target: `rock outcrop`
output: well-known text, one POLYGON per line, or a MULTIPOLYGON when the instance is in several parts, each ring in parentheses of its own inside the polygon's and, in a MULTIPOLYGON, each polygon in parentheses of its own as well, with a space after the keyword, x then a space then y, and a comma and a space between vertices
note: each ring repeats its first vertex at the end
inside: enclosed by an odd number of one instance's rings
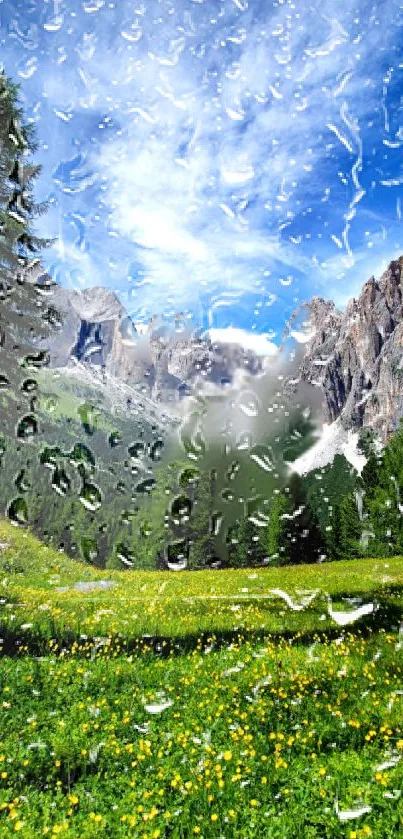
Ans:
POLYGON ((300 370, 302 379, 322 388, 324 396, 324 418, 329 423, 340 417, 345 428, 371 427, 384 440, 393 432, 403 414, 403 256, 391 263, 378 282, 373 276, 365 284, 358 299, 351 299, 344 312, 339 312, 333 303, 316 297, 305 305, 307 324, 313 333, 307 342, 300 370))
POLYGON ((131 387, 141 388, 145 394, 159 402, 175 402, 188 392, 192 385, 199 379, 216 384, 230 383, 239 368, 255 374, 262 370, 262 360, 252 352, 234 344, 213 344, 207 336, 200 337, 194 334, 180 335, 153 327, 145 334, 139 334, 118 298, 112 291, 102 288, 93 288, 81 291, 66 289, 51 282, 46 274, 35 277, 36 286, 43 289, 49 307, 58 323, 58 327, 47 340, 46 348, 49 352, 51 367, 68 368, 77 363, 86 364, 131 387))

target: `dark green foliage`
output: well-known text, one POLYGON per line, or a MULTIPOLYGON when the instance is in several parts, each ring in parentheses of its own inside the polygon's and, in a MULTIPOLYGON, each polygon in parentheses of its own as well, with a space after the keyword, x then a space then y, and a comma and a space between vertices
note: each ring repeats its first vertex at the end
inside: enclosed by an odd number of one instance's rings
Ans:
POLYGON ((304 453, 315 441, 315 425, 309 417, 305 417, 303 413, 299 412, 290 417, 288 431, 283 442, 283 456, 285 461, 290 461, 291 463, 304 453))
POLYGON ((347 558, 360 556, 362 552, 362 548, 360 542, 362 527, 357 505, 357 499, 355 493, 350 492, 343 497, 339 503, 335 505, 332 518, 332 529, 329 534, 328 541, 328 549, 329 555, 333 558, 347 558))
POLYGON ((18 102, 18 86, 12 83, 4 74, 0 74, 0 266, 3 271, 12 271, 23 267, 34 254, 47 244, 45 240, 40 239, 33 234, 32 221, 46 210, 45 205, 37 204, 34 199, 34 186, 41 168, 32 163, 28 157, 37 149, 32 126, 25 124, 23 120, 23 114, 18 102))
POLYGON ((380 458, 377 457, 374 452, 371 452, 361 474, 361 481, 367 498, 371 497, 374 493, 378 484, 379 480, 380 458))
POLYGON ((357 446, 358 450, 368 458, 375 450, 375 434, 372 429, 366 428, 362 428, 359 434, 359 438, 357 446))
POLYGON ((271 560, 271 564, 281 565, 317 562, 324 551, 325 540, 321 533, 316 513, 309 502, 304 481, 300 476, 294 473, 291 477, 285 490, 274 496, 270 506, 267 533, 267 541, 268 555, 271 560))
POLYGON ((288 485, 289 491, 288 498, 291 512, 288 521, 288 534, 289 543, 287 553, 291 564, 314 562, 318 560, 324 549, 324 541, 321 534, 317 517, 315 512, 310 505, 303 479, 298 474, 293 474, 288 485))
POLYGON ((214 483, 210 473, 202 472, 193 491, 189 489, 189 495, 193 500, 192 512, 189 523, 186 527, 186 533, 190 542, 189 569, 200 569, 204 567, 208 567, 217 556, 214 538, 212 532, 212 518, 214 503, 214 483))
POLYGON ((233 544, 229 551, 229 560, 231 567, 249 567, 262 565, 267 558, 267 547, 264 542, 267 542, 267 529, 258 527, 249 517, 245 517, 234 531, 235 544, 233 544))
POLYGON ((322 534, 326 537, 328 527, 333 524, 334 518, 332 512, 346 494, 355 490, 357 481, 357 474, 352 466, 347 461, 344 455, 336 454, 332 463, 322 468, 310 471, 303 479, 307 494, 309 504, 316 514, 322 534))

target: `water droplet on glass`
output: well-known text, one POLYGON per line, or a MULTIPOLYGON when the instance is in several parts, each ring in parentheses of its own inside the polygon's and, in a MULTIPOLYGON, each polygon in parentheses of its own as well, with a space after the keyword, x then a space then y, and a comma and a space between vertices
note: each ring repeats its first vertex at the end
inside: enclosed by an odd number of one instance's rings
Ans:
POLYGON ((46 366, 50 364, 50 358, 49 353, 45 351, 42 351, 35 354, 30 354, 25 357, 22 363, 22 366, 28 369, 39 369, 46 366))
POLYGON ((33 379, 25 379, 21 386, 21 390, 25 393, 31 393, 38 389, 38 383, 33 379))
POLYGON ((164 444, 162 440, 156 440, 150 447, 150 457, 153 461, 157 461, 161 459, 163 450, 164 444))
POLYGON ((23 468, 18 474, 15 480, 15 484, 19 492, 28 492, 31 487, 31 483, 27 480, 26 476, 26 472, 23 468))
POLYGON ((171 514, 173 523, 178 526, 182 525, 189 521, 191 515, 192 507, 192 503, 190 499, 183 495, 181 495, 174 499, 171 506, 171 514))
POLYGON ((173 700, 166 696, 164 692, 161 691, 157 693, 154 701, 149 700, 143 696, 142 701, 143 706, 148 713, 153 714, 159 714, 171 707, 173 704, 173 700))
POLYGON ((83 537, 81 540, 81 549, 83 557, 85 561, 93 563, 96 559, 98 555, 98 548, 97 544, 95 540, 88 537, 83 537))
POLYGON ((240 396, 238 400, 238 405, 243 414, 248 417, 254 417, 258 416, 259 412, 260 405, 258 397, 251 391, 244 391, 240 396))
POLYGON ((128 451, 131 458, 137 459, 141 458, 145 453, 145 444, 141 440, 137 442, 133 443, 129 446, 128 451))
POLYGON ((108 438, 108 442, 111 448, 115 448, 121 444, 122 439, 122 435, 120 431, 115 431, 111 432, 108 438))
POLYGON ((116 554, 119 560, 127 567, 133 567, 135 561, 135 557, 128 547, 122 543, 119 543, 116 547, 116 554))
POLYGON ((79 498, 84 507, 89 510, 94 511, 98 509, 101 505, 102 501, 102 497, 100 489, 94 484, 89 482, 85 482, 79 494, 79 498))
POLYGON ((210 531, 211 535, 216 536, 220 533, 221 526, 223 521, 223 514, 220 512, 215 512, 211 514, 210 525, 210 531))
POLYGON ((38 421, 33 415, 27 415, 20 419, 17 425, 16 432, 17 437, 21 439, 29 439, 33 437, 37 434, 38 430, 38 421))
POLYGON ((156 482, 154 478, 150 477, 145 479, 139 483, 136 487, 136 493, 146 494, 151 492, 156 486, 156 482))
POLYGON ((70 489, 71 485, 71 482, 66 472, 62 467, 56 466, 52 478, 52 487, 55 491, 55 492, 61 496, 65 496, 70 489))
POLYGON ((26 501, 23 497, 19 497, 11 501, 7 509, 7 514, 10 519, 14 524, 19 525, 23 525, 27 524, 28 520, 28 509, 26 501))

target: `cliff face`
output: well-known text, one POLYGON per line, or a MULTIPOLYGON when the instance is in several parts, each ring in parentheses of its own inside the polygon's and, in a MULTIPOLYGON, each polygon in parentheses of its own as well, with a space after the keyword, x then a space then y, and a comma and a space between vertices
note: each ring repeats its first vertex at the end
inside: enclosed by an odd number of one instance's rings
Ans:
POLYGON ((82 291, 65 289, 49 282, 49 278, 44 275, 42 281, 48 304, 58 315, 59 325, 46 344, 53 368, 67 368, 80 362, 102 371, 126 385, 142 389, 145 394, 158 401, 173 402, 181 398, 198 378, 218 384, 224 384, 231 381, 236 371, 242 368, 252 373, 259 373, 263 362, 252 352, 231 344, 215 345, 208 339, 195 336, 168 335, 158 330, 140 335, 114 293, 104 288, 93 288, 82 291))
POLYGON ((320 298, 314 298, 306 304, 307 316, 313 335, 306 345, 300 372, 302 379, 321 387, 324 394, 324 410, 326 422, 331 422, 340 417, 346 428, 372 427, 384 441, 396 427, 403 411, 403 256, 391 263, 378 282, 372 276, 364 285, 359 297, 349 302, 344 313, 338 312, 333 304, 320 298))

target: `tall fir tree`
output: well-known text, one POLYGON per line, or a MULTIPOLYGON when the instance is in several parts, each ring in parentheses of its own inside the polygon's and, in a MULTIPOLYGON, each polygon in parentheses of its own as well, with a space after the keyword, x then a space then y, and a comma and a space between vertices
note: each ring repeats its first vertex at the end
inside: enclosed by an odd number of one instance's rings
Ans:
POLYGON ((10 272, 21 271, 29 262, 48 242, 36 236, 33 231, 33 220, 46 210, 46 205, 35 202, 34 189, 36 180, 42 168, 32 163, 31 156, 37 149, 34 127, 24 122, 23 112, 19 102, 19 88, 1 72, 0 77, 0 269, 10 277, 10 272))
POLYGON ((332 529, 329 534, 328 543, 328 552, 331 557, 337 559, 348 558, 362 555, 362 547, 360 541, 362 530, 362 523, 359 515, 355 493, 351 492, 344 496, 339 503, 334 507, 332 521, 332 529))

